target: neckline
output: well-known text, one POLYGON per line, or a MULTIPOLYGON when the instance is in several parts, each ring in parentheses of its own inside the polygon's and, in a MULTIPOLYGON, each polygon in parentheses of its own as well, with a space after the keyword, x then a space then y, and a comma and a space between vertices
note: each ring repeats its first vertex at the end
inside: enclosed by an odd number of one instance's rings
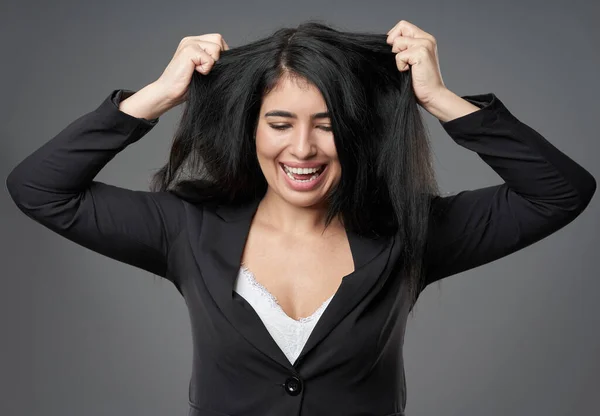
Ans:
MULTIPOLYGON (((356 274, 362 268, 371 261, 390 243, 390 237, 367 237, 356 231, 346 228, 345 229, 351 253, 354 271, 344 277, 346 278, 356 274)), ((215 214, 227 223, 233 224, 239 221, 244 221, 244 226, 240 229, 236 229, 243 242, 240 248, 241 251, 240 258, 243 253, 244 249, 254 217, 260 204, 262 197, 258 197, 238 204, 219 204, 215 209, 215 214)), ((234 264, 239 264, 237 258, 234 264)))
POLYGON ((278 309, 285 317, 292 321, 296 323, 307 323, 312 321, 316 318, 320 316, 335 295, 335 293, 321 304, 313 313, 306 317, 301 317, 297 319, 291 317, 284 311, 275 295, 274 295, 263 285, 257 280, 253 272, 250 270, 242 263, 240 269, 244 274, 251 282, 254 285, 265 295, 267 296, 272 303, 274 307, 278 309))

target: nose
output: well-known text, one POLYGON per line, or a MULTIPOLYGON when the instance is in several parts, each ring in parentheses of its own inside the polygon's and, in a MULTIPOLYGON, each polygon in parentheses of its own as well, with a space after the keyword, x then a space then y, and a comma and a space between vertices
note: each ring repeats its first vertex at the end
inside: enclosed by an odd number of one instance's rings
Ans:
POLYGON ((312 138, 313 133, 310 128, 304 128, 302 129, 298 129, 296 133, 292 137, 290 147, 290 153, 299 159, 306 159, 316 155, 317 153, 317 147, 315 143, 313 136, 312 138))

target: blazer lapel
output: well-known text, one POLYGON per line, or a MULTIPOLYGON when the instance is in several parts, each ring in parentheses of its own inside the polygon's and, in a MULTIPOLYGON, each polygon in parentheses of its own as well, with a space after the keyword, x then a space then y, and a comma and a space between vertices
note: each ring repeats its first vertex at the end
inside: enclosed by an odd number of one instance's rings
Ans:
MULTIPOLYGON (((241 260, 252 220, 257 210, 260 199, 238 206, 220 206, 214 211, 205 208, 202 224, 192 224, 193 229, 202 230, 198 233, 188 233, 193 254, 207 288, 218 307, 237 331, 260 351, 287 369, 291 369, 293 366, 271 336, 259 317, 249 304, 235 301, 233 288, 241 264, 241 260)), ((356 271, 343 278, 341 285, 316 325, 298 359, 296 364, 328 334, 360 301, 368 292, 378 279, 387 262, 393 239, 370 240, 348 231, 347 233, 356 271)))
POLYGON ((234 299, 234 285, 241 263, 242 256, 252 219, 258 206, 259 200, 238 206, 225 206, 219 207, 213 212, 209 209, 205 209, 202 223, 197 225, 197 229, 201 230, 198 234, 190 233, 191 238, 195 237, 197 241, 190 241, 195 259, 207 288, 217 306, 236 330, 248 341, 264 354, 287 369, 291 369, 291 363, 275 342, 254 310, 248 304, 249 311, 234 299))
POLYGON ((350 311, 354 309, 380 278, 383 271, 388 262, 394 242, 393 238, 370 239, 349 231, 347 231, 350 246, 355 265, 355 271, 344 277, 337 291, 318 321, 294 365, 298 366, 302 359, 324 339, 350 311))

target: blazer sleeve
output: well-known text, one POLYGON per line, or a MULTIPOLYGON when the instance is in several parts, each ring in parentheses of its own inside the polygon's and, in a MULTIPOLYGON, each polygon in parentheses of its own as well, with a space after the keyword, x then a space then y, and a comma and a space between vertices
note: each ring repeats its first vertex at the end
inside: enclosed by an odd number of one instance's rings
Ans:
POLYGON ((456 119, 440 123, 449 136, 459 145, 473 151, 503 179, 505 183, 473 190, 466 190, 450 196, 436 196, 432 199, 430 221, 424 260, 426 273, 423 287, 442 278, 491 262, 532 244, 548 236, 574 220, 588 205, 596 189, 596 181, 592 175, 550 143, 536 131, 514 117, 493 93, 462 97, 477 106, 479 110, 456 119))
POLYGON ((99 171, 122 150, 140 139, 158 123, 158 118, 150 120, 134 117, 119 110, 119 102, 135 92, 130 90, 113 90, 96 109, 78 118, 21 162, 9 173, 6 183, 10 196, 22 212, 45 227, 78 244, 96 252, 163 277, 167 277, 167 260, 170 247, 183 227, 183 202, 171 193, 140 191, 127 189, 93 180, 99 171))

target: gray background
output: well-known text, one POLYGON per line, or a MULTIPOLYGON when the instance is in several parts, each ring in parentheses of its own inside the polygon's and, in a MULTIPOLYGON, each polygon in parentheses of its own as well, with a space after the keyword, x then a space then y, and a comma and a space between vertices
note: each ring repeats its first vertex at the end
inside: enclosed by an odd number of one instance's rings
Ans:
MULTIPOLYGON (((0 175, 3 179, 16 164, 80 115, 93 109, 115 88, 139 89, 159 77, 182 37, 219 31, 233 47, 262 36, 281 26, 293 26, 308 18, 320 18, 342 29, 387 32, 398 20, 407 19, 437 37, 442 73, 447 87, 460 95, 494 92, 516 116, 534 128, 600 179, 598 125, 599 7, 596 1, 305 1, 185 2, 181 1, 108 1, 98 2, 3 2, 0 6, 2 103, 0 175)), ((0 415, 184 415, 187 408, 187 392, 191 366, 191 337, 186 305, 171 283, 81 248, 26 218, 11 202, 4 185, 0 194, 0 252, 3 269, 0 281, 0 415)), ((587 210, 569 226, 538 243, 501 260, 449 278, 425 290, 417 304, 415 317, 409 320, 404 351, 408 386, 407 415, 598 415, 600 384, 600 274, 593 263, 598 254, 599 197, 597 193, 587 210)), ((176 108, 162 117, 160 123, 144 139, 120 153, 96 179, 136 189, 147 189, 149 176, 165 162, 180 110, 176 108)), ((455 144, 427 114, 442 191, 452 192, 500 183, 500 178, 475 155, 455 144)))

